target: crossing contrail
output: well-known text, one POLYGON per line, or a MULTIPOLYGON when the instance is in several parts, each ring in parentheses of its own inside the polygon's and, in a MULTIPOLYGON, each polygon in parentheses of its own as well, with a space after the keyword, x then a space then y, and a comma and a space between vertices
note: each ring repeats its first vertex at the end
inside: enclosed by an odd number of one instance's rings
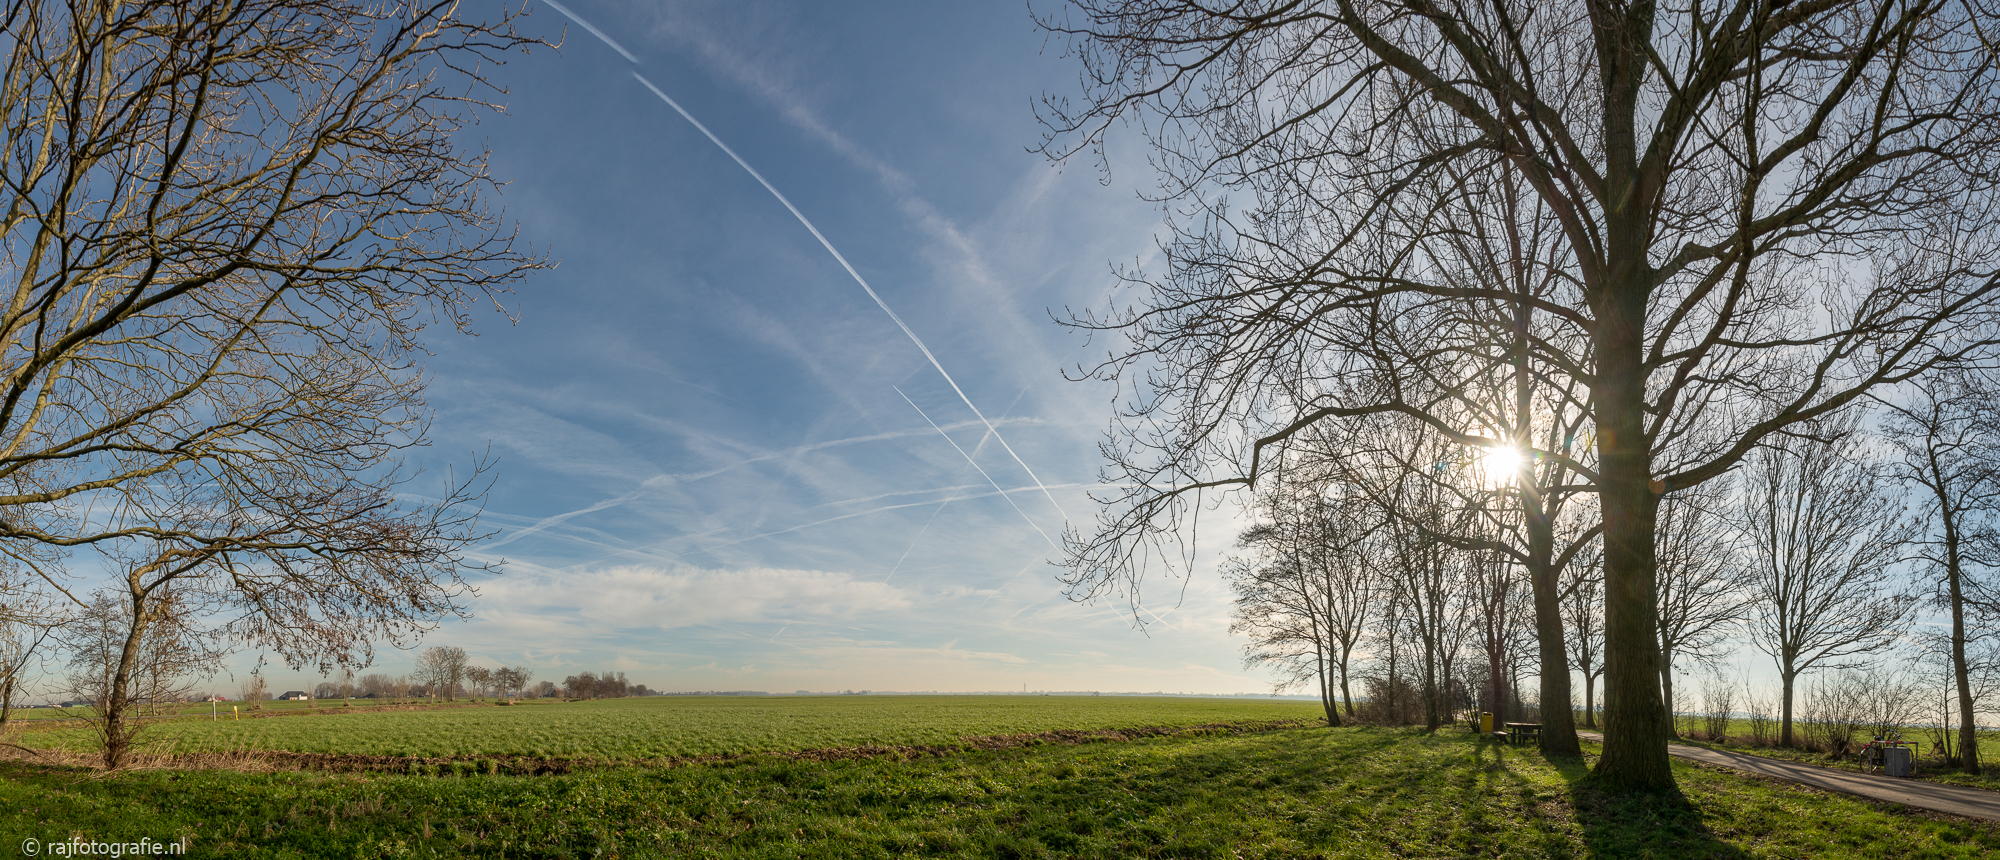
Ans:
POLYGON ((908 403, 956 450, 973 466, 1028 523, 1034 529, 1043 536, 1052 548, 1060 550, 1053 540, 1030 518, 1019 507, 1003 489, 979 466, 975 460, 933 421, 904 393, 892 386, 895 391, 908 403))
MULTIPOLYGON (((970 399, 923 341, 883 299, 838 250, 797 207, 744 159, 660 88, 634 69, 632 76, 692 125, 755 179, 799 221, 840 264, 851 277, 915 345, 967 406, 1022 469, 1067 522, 1069 517, 1046 486, 970 399)), ((544 1, 598 38, 634 65, 638 64, 637 58, 603 32, 555 0, 544 1)))
POLYGON ((922 340, 880 296, 837 249, 798 208, 745 160, 662 90, 635 70, 633 76, 697 129, 755 179, 794 216, 840 264, 851 277, 906 335, 999 442, 1067 521, 1067 514, 1036 474, 1011 447, 993 424, 973 403, 922 340))

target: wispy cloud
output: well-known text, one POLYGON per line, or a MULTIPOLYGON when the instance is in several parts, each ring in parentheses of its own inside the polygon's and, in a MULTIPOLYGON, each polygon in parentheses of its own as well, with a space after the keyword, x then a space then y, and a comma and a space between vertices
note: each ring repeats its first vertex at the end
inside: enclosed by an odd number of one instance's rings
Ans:
POLYGON ((672 629, 701 626, 742 625, 785 619, 849 619, 869 614, 909 610, 915 602, 911 593, 878 581, 858 579, 848 573, 774 568, 715 569, 629 565, 561 573, 560 577, 538 577, 503 580, 488 587, 484 602, 572 613, 582 620, 601 627, 672 629))

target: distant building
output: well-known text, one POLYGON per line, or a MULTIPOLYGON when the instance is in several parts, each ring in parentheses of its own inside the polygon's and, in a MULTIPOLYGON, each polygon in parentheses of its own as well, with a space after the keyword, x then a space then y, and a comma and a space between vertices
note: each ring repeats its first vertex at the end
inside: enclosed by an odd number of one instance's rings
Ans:
POLYGON ((294 701, 310 701, 311 697, 306 691, 287 691, 278 697, 279 700, 294 701))

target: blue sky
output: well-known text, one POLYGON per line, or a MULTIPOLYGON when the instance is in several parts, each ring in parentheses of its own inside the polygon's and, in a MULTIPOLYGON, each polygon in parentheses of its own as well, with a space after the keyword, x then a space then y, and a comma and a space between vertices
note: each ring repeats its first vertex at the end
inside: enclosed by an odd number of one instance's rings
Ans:
MULTIPOLYGON (((1072 88, 1076 69, 1013 2, 566 2, 566 7, 619 43, 634 63, 543 2, 525 26, 563 47, 515 59, 491 77, 511 90, 508 114, 482 123, 464 142, 491 148, 494 175, 511 181, 500 200, 526 240, 561 263, 528 279, 508 302, 519 324, 490 314, 475 337, 434 340, 432 471, 489 449, 499 460, 485 523, 500 531, 476 555, 507 562, 504 575, 482 579, 472 621, 448 623, 424 642, 462 645, 481 663, 527 665, 542 679, 609 668, 661 689, 1264 691, 1227 632, 1226 591, 1213 573, 1156 589, 1146 608, 1161 620, 1138 632, 1119 601, 1086 606, 1065 600, 1049 563, 1066 514, 1086 521, 1112 389, 1062 380, 1061 371, 1103 351, 1050 321, 1051 310, 1102 305, 1115 285, 1110 266, 1146 259, 1161 213, 1134 194, 1145 164, 1105 178, 1088 162, 1057 169, 1029 150, 1040 140, 1031 100, 1072 88), (633 76, 636 71, 690 111, 782 191, 898 313, 1018 455, 1018 463, 904 333, 772 195, 633 76)), ((385 650, 378 669, 403 671, 410 656, 385 650)), ((318 679, 275 669, 279 687, 318 679)))

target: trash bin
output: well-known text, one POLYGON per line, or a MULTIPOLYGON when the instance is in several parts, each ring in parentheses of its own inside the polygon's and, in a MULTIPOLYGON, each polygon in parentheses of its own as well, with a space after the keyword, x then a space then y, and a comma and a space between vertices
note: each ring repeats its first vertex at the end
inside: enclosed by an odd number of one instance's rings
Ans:
POLYGON ((1894 777, 1910 777, 1913 772, 1913 757, 1911 748, 1898 746, 1893 746, 1882 749, 1884 774, 1894 777))
POLYGON ((1479 718, 1480 732, 1483 734, 1490 734, 1494 732, 1494 715, 1489 712, 1481 712, 1479 718))

